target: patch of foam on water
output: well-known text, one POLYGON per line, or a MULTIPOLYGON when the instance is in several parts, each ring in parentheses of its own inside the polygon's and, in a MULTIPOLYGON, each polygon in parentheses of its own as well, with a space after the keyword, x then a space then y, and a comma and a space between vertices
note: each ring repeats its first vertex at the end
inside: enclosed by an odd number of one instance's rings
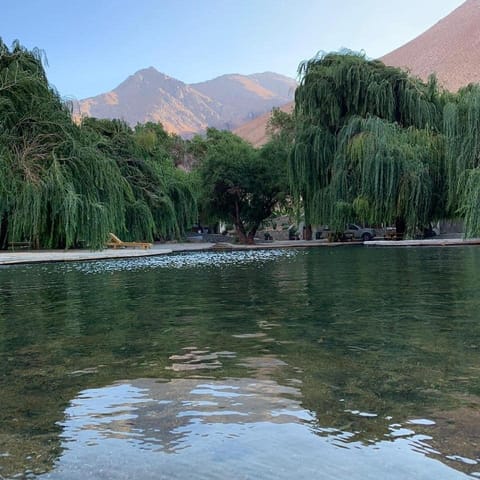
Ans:
POLYGON ((347 409, 343 411, 347 412, 345 413, 350 413, 357 416, 367 418, 374 418, 378 416, 378 414, 370 412, 364 412, 357 410, 353 410, 347 409))
POLYGON ((193 268, 220 268, 225 266, 258 263, 262 264, 268 262, 274 261, 281 258, 292 258, 299 254, 299 250, 284 249, 274 250, 250 250, 227 252, 196 252, 185 254, 164 255, 144 257, 140 257, 112 260, 67 263, 62 266, 66 271, 80 271, 87 274, 96 274, 100 273, 152 269, 172 268, 176 269, 193 268))
POLYGON ((414 431, 406 428, 394 428, 396 429, 388 428, 390 429, 390 433, 385 435, 387 436, 395 438, 404 437, 408 437, 416 434, 415 433, 414 431))
POLYGON ((436 424, 436 422, 428 419, 412 419, 407 422, 409 424, 415 425, 432 426, 436 424))
POLYGON ((479 463, 475 460, 457 455, 447 455, 446 458, 453 461, 457 461, 462 463, 470 465, 475 465, 479 463))

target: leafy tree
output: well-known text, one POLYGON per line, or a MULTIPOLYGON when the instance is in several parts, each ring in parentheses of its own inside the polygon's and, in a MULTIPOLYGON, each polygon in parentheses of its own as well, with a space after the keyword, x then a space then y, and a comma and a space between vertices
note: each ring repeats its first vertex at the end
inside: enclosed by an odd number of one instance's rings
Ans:
POLYGON ((199 174, 203 192, 203 204, 206 214, 213 218, 220 219, 234 224, 241 243, 250 244, 254 243, 254 237, 259 227, 264 220, 271 216, 274 208, 284 195, 283 183, 285 179, 285 159, 277 156, 271 146, 267 147, 259 152, 249 144, 230 132, 222 132, 209 128, 205 142, 207 146, 205 158, 199 168, 199 174))
POLYGON ((332 224, 340 229, 352 219, 357 219, 363 223, 376 224, 396 222, 398 231, 403 231, 399 224, 403 222, 413 235, 415 229, 427 225, 433 218, 441 218, 444 214, 444 178, 442 174, 443 160, 443 137, 428 129, 402 128, 396 123, 391 123, 377 117, 353 117, 339 134, 337 150, 333 163, 331 183, 329 187, 332 197, 331 212, 332 224))
POLYGON ((446 175, 447 205, 449 216, 463 218, 465 222, 466 237, 480 236, 480 85, 470 85, 460 90, 457 95, 449 95, 444 110, 444 133, 446 141, 445 165, 446 175))
POLYGON ((294 113, 289 113, 284 111, 279 108, 273 108, 271 116, 267 124, 267 133, 271 140, 272 139, 284 138, 287 143, 293 141, 295 132, 295 120, 294 113))
POLYGON ((86 119, 80 127, 72 121, 70 110, 48 83, 43 66, 44 55, 39 50, 28 51, 16 41, 10 49, 0 39, 0 248, 5 247, 7 243, 28 240, 38 247, 70 247, 84 242, 92 248, 102 248, 110 230, 130 238, 152 239, 178 236, 196 216, 196 200, 192 184, 186 173, 177 171, 172 160, 180 142, 178 138, 169 136, 160 125, 149 124, 139 127, 134 131, 121 121, 86 119))
POLYGON ((48 84, 42 64, 43 54, 39 50, 27 51, 16 41, 10 49, 0 39, 0 244, 4 247, 8 241, 31 240, 36 246, 49 247, 69 247, 83 240, 93 247, 101 247, 110 230, 117 230, 122 227, 124 220, 124 190, 126 186, 114 161, 101 153, 91 141, 91 137, 82 135, 81 129, 71 121, 71 113, 56 93, 48 84))
POLYGON ((345 52, 322 55, 302 64, 300 68, 301 82, 296 91, 295 122, 295 144, 290 157, 289 167, 292 186, 297 201, 303 204, 306 223, 327 223, 341 230, 346 221, 358 219, 371 223, 396 222, 400 231, 405 225, 410 232, 442 213, 442 143, 441 130, 442 106, 434 77, 426 84, 395 68, 387 67, 379 61, 369 61, 362 55, 345 52))
POLYGON ((138 126, 133 131, 124 121, 114 120, 101 120, 91 118, 84 120, 83 127, 99 135, 99 145, 105 153, 114 158, 122 175, 131 189, 126 199, 125 218, 125 228, 122 234, 128 239, 142 238, 150 240, 179 237, 188 225, 193 223, 197 216, 196 196, 193 189, 193 185, 186 173, 175 168, 171 155, 172 148, 176 148, 179 139, 169 136, 160 124, 149 123, 138 126))

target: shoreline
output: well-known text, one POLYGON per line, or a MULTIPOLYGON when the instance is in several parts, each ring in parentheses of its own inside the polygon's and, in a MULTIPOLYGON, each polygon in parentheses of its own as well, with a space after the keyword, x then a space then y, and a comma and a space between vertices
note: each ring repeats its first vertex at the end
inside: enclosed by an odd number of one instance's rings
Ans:
POLYGON ((21 250, 0 252, 0 266, 42 263, 89 261, 157 256, 178 253, 206 251, 230 251, 264 249, 297 248, 361 246, 374 247, 426 247, 463 246, 480 245, 480 239, 444 238, 417 240, 401 240, 397 241, 387 240, 374 240, 367 242, 328 242, 324 239, 307 241, 303 240, 260 242, 253 245, 242 245, 226 243, 198 242, 180 242, 176 243, 154 244, 152 248, 147 250, 130 248, 118 249, 107 249, 96 251, 90 251, 85 249, 65 250, 21 250))
POLYGON ((134 248, 106 249, 95 251, 84 249, 58 250, 27 250, 5 251, 0 252, 0 266, 42 263, 48 263, 103 260, 129 258, 147 257, 189 252, 210 251, 220 251, 289 248, 301 248, 321 246, 361 245, 361 242, 353 242, 338 244, 328 243, 323 240, 317 241, 309 241, 298 240, 294 241, 281 241, 265 243, 258 243, 254 245, 242 245, 225 243, 199 242, 157 243, 147 250, 134 248))

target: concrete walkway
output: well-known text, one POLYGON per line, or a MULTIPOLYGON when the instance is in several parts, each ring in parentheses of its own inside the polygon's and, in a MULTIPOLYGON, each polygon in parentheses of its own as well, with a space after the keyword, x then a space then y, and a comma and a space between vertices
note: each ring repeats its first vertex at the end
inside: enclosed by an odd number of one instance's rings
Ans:
POLYGON ((431 238, 433 239, 413 240, 372 240, 364 243, 365 246, 399 247, 426 246, 455 246, 480 245, 480 239, 444 238, 431 238))
POLYGON ((161 244, 154 244, 152 248, 147 250, 130 248, 118 249, 106 249, 97 251, 81 250, 29 250, 7 251, 0 253, 0 265, 81 261, 86 261, 154 256, 183 252, 244 250, 290 248, 334 247, 351 246, 357 245, 398 247, 413 246, 438 246, 471 245, 480 244, 480 239, 464 240, 460 238, 442 238, 437 239, 392 241, 377 240, 366 242, 352 242, 330 243, 324 239, 308 241, 303 240, 285 241, 261 242, 254 245, 241 245, 225 243, 214 243, 198 242, 180 243, 172 242, 161 244))

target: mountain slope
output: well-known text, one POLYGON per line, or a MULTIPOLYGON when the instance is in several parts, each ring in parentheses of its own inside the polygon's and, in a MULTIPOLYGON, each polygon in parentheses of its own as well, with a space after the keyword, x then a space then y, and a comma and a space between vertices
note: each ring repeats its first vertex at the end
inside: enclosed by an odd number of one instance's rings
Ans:
MULTIPOLYGON (((267 143, 268 139, 267 128, 268 122, 271 116, 271 111, 270 111, 238 127, 234 131, 235 134, 246 140, 256 147, 259 147, 267 143)), ((280 107, 280 110, 290 114, 294 108, 294 102, 290 102, 280 107)))
POLYGON ((161 73, 152 67, 139 71, 129 77, 111 92, 83 100, 79 102, 80 114, 102 118, 120 118, 132 125, 148 121, 161 122, 167 130, 183 135, 191 134, 204 129, 210 125, 220 122, 220 118, 217 112, 221 107, 218 103, 182 82, 161 73))
POLYGON ((292 100, 296 84, 295 80, 270 72, 245 76, 236 74, 221 76, 207 82, 198 83, 191 85, 197 90, 223 105, 221 113, 227 122, 225 127, 231 129, 259 116, 269 111, 274 107, 280 106, 292 100))
MULTIPOLYGON (((402 68, 419 77, 426 80, 430 74, 435 73, 441 85, 448 90, 455 91, 471 83, 480 83, 480 0, 468 0, 425 32, 403 46, 380 58, 387 65, 402 68)), ((237 128, 234 132, 255 146, 260 146, 268 140, 265 128, 271 115, 267 114, 237 128)))
POLYGON ((381 58, 385 64, 402 68, 425 80, 431 73, 436 73, 441 85, 451 91, 456 91, 467 84, 480 82, 480 0, 468 0, 425 32, 406 44, 381 58))
POLYGON ((120 118, 132 125, 148 121, 161 122, 167 131, 187 136, 204 131, 209 126, 223 129, 231 129, 270 110, 274 106, 280 106, 293 98, 295 81, 277 74, 266 73, 249 76, 239 75, 227 75, 205 82, 193 85, 189 85, 159 72, 155 68, 151 67, 135 73, 110 92, 82 100, 75 107, 75 114, 82 116, 92 116, 100 118, 120 118))

